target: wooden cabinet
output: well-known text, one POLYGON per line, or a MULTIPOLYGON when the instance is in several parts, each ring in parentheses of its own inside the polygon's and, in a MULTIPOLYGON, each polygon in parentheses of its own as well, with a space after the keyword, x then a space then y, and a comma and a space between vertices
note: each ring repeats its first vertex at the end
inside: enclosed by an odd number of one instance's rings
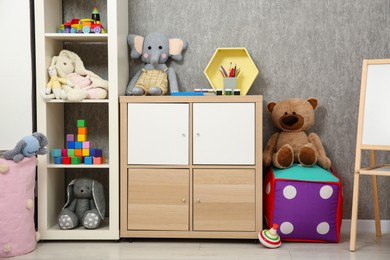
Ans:
MULTIPOLYGON (((78 134, 66 128, 68 124, 76 127, 76 119, 87 119, 88 129, 88 140, 97 148, 104 148, 103 152, 106 159, 104 164, 93 165, 81 164, 54 164, 53 159, 49 153, 45 156, 38 157, 38 230, 43 240, 84 240, 119 239, 119 133, 117 129, 119 122, 119 113, 118 96, 124 94, 128 81, 128 58, 127 54, 128 14, 128 0, 103 0, 98 3, 105 21, 106 34, 87 34, 57 33, 60 24, 66 22, 64 14, 68 5, 88 6, 80 1, 46 0, 34 0, 35 18, 36 64, 36 94, 37 131, 41 132, 47 136, 49 141, 48 149, 66 148, 66 134, 78 134), (81 57, 92 57, 93 62, 96 56, 108 58, 100 58, 98 63, 85 63, 88 70, 93 65, 93 72, 97 69, 102 77, 108 80, 108 98, 101 100, 86 99, 80 102, 72 102, 60 100, 44 100, 40 94, 44 89, 49 80, 48 70, 53 56, 57 56, 62 49, 68 49, 73 48, 84 51, 74 51, 81 57), (57 224, 57 218, 66 201, 66 187, 69 179, 77 177, 90 177, 104 183, 104 187, 106 199, 106 218, 97 229, 89 230, 82 227, 70 230, 61 230, 57 224)), ((88 9, 78 8, 79 13, 90 15, 93 7, 92 2, 88 9)))
POLYGON ((120 97, 121 174, 120 185, 121 196, 120 215, 121 237, 171 237, 204 238, 257 238, 257 233, 262 227, 262 146, 261 142, 262 96, 232 96, 178 97, 166 96, 164 97, 120 97))
POLYGON ((128 183, 127 204, 128 202, 127 225, 128 228, 134 230, 189 230, 189 173, 188 169, 128 169, 128 183))
POLYGON ((256 231, 255 222, 255 170, 251 169, 193 169, 193 197, 194 201, 193 205, 193 231, 256 231))

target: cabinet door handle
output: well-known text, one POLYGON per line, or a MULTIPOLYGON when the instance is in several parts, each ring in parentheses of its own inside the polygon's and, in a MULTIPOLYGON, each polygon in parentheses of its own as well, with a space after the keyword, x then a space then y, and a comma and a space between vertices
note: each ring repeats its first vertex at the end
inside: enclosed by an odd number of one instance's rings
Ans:
POLYGON ((200 203, 200 198, 197 198, 196 202, 199 203, 200 203))
POLYGON ((184 133, 182 133, 182 137, 186 137, 186 134, 184 133))
POLYGON ((186 199, 184 197, 182 200, 183 203, 186 203, 186 199))
POLYGON ((197 135, 199 138, 200 134, 201 133, 196 133, 196 137, 197 135))

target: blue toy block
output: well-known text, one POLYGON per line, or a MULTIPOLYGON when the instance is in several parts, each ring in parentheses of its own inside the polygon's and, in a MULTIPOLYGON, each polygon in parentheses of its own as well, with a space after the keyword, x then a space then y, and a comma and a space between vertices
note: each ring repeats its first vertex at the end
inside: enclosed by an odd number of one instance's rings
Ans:
POLYGON ((54 164, 62 164, 62 156, 57 156, 55 157, 54 158, 54 164))
POLYGON ((82 149, 82 142, 77 142, 76 140, 75 145, 75 149, 82 149))
POLYGON ((91 156, 86 156, 88 157, 84 157, 84 164, 93 164, 93 157, 91 156))
POLYGON ((68 141, 67 144, 67 148, 70 149, 75 149, 75 142, 73 141, 68 141))
POLYGON ((95 149, 94 151, 94 155, 93 153, 94 157, 102 157, 103 155, 102 150, 100 149, 95 149))
POLYGON ((53 157, 57 157, 61 156, 62 151, 60 150, 62 149, 52 149, 51 154, 53 157))

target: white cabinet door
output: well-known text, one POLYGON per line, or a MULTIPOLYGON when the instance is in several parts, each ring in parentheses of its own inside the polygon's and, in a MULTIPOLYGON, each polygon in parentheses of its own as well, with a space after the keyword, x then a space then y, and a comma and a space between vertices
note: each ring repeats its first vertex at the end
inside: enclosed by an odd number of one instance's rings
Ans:
POLYGON ((188 140, 189 126, 189 104, 167 104, 145 103, 132 103, 128 105, 128 164, 162 164, 187 165, 189 156, 188 152, 189 138, 188 140))
POLYGON ((193 164, 208 164, 255 165, 255 103, 193 103, 193 164))

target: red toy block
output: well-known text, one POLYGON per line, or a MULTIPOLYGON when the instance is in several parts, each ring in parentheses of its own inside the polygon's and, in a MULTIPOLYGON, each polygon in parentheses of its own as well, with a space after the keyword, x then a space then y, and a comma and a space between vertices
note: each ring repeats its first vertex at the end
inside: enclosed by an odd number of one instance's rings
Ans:
POLYGON ((103 164, 104 162, 104 157, 93 157, 93 164, 103 164))
POLYGON ((67 149, 61 149, 61 155, 66 157, 67 155, 68 157, 67 149))
POLYGON ((71 157, 63 157, 62 159, 62 163, 65 164, 71 164, 71 157))

